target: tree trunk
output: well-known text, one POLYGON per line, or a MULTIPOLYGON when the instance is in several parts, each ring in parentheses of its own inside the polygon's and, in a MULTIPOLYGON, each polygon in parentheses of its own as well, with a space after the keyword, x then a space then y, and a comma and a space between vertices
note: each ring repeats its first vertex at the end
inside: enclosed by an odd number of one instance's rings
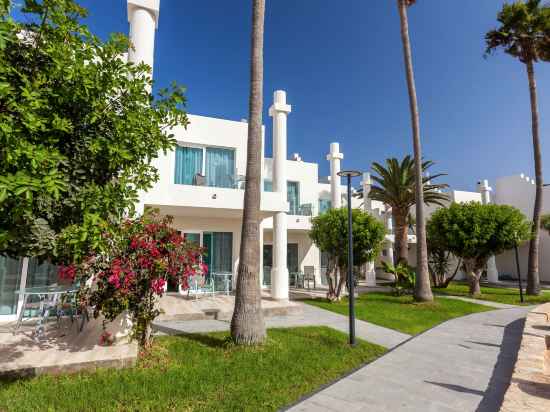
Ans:
POLYGON ((536 190, 534 205, 533 216, 532 236, 530 242, 526 293, 529 295, 540 295, 539 261, 540 225, 542 204, 543 202, 543 182, 542 159, 539 132, 539 121, 537 97, 536 82, 533 64, 533 60, 526 63, 529 85, 532 120, 532 132, 534 155, 536 190))
POLYGON ((339 277, 338 284, 336 292, 336 299, 339 300, 341 299, 341 293, 344 285, 346 281, 346 276, 345 267, 341 266, 338 267, 339 277))
POLYGON ((469 277, 469 292, 471 296, 479 296, 481 293, 479 280, 481 275, 481 271, 479 271, 479 275, 477 272, 472 272, 468 275, 469 277))
POLYGON ((251 47, 251 60, 248 135, 247 162, 242 229, 234 311, 231 323, 231 337, 238 344, 254 345, 264 343, 266 336, 266 331, 261 306, 261 294, 259 274, 260 242, 259 234, 261 182, 261 143, 263 99, 263 52, 264 30, 265 0, 253 0, 251 47))
POLYGON ((428 266, 427 247, 424 214, 424 203, 422 175, 422 157, 420 137, 420 132, 419 115, 414 76, 408 25, 407 8, 407 4, 406 0, 397 0, 401 25, 401 32, 409 98, 412 125, 415 168, 416 227, 417 247, 417 266, 414 299, 421 302, 428 301, 433 301, 433 296, 430 285, 428 266))
POLYGON ((408 232, 407 215, 408 211, 405 211, 405 214, 401 213, 402 212, 394 209, 395 231, 394 229, 395 242, 396 262, 398 263, 402 262, 408 264, 408 232))
POLYGON ((469 259, 464 259, 464 265, 465 271, 468 279, 469 285, 469 292, 471 296, 476 296, 481 294, 480 286, 479 282, 482 272, 478 267, 475 260, 469 259))

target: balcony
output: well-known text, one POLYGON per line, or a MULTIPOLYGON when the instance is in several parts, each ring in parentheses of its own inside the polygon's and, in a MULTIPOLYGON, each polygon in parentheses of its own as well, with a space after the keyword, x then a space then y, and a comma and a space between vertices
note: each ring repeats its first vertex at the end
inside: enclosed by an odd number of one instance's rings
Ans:
MULTIPOLYGON (((244 180, 236 176, 235 179, 229 179, 225 182, 221 180, 219 185, 208 185, 201 178, 194 180, 194 184, 158 183, 150 190, 142 195, 141 202, 145 205, 159 208, 165 213, 176 216, 187 216, 229 218, 238 218, 242 217, 244 198, 244 180), (226 182, 232 182, 231 186, 226 182)), ((279 193, 261 191, 261 197, 260 210, 263 217, 268 217, 278 212, 287 211, 288 207, 279 193)))

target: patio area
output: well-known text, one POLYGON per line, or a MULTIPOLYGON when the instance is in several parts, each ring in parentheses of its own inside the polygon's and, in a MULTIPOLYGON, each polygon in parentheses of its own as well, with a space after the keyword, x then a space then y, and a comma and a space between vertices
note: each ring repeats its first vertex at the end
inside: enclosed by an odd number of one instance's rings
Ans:
MULTIPOLYGON (((36 337, 36 319, 26 319, 20 329, 14 332, 17 323, 13 322, 0 324, 0 378, 25 377, 46 374, 69 373, 84 369, 94 369, 100 367, 110 367, 121 368, 134 364, 137 358, 138 350, 136 343, 128 343, 127 338, 121 337, 110 346, 103 346, 99 343, 102 332, 102 318, 90 319, 79 334, 77 321, 73 325, 68 318, 62 320, 59 328, 55 321, 47 323, 42 336, 36 337)), ((163 312, 156 321, 224 320, 228 322, 231 318, 235 299, 234 295, 217 294, 213 296, 189 297, 174 293, 168 293, 161 298, 159 305, 163 312)), ((269 294, 265 293, 261 303, 265 317, 301 314, 303 308, 300 304, 290 301, 274 301, 269 298, 269 294)), ((107 330, 114 336, 121 333, 125 328, 122 319, 107 324, 107 330)))
MULTIPOLYGON (((138 352, 137 345, 123 340, 116 342, 111 346, 101 346, 99 342, 102 331, 102 319, 91 319, 79 334, 75 323, 71 325, 70 321, 62 322, 61 327, 57 328, 55 323, 48 323, 42 336, 38 339, 34 338, 35 328, 34 322, 27 322, 14 334, 15 323, 8 323, 0 324, 0 377, 5 378, 26 377, 44 374, 53 374, 69 372, 75 372, 82 369, 94 369, 98 367, 114 367, 119 368, 134 364, 138 352)), ((107 329, 116 334, 117 324, 113 323, 107 329)))

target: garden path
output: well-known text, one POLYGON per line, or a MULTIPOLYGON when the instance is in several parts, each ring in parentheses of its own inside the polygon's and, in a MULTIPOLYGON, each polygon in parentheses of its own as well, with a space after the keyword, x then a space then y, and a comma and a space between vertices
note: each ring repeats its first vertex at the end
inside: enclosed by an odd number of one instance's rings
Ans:
MULTIPOLYGON (((348 332, 349 324, 348 317, 306 304, 299 303, 302 307, 301 313, 292 314, 281 316, 271 316, 265 318, 266 324, 268 328, 292 327, 307 326, 317 326, 321 325, 328 326, 346 333, 348 332)), ((229 330, 229 321, 217 320, 194 320, 189 321, 155 321, 154 326, 155 330, 167 334, 190 333, 203 333, 217 331, 224 331, 229 330)), ((356 334, 358 338, 389 348, 393 348, 411 338, 410 335, 364 321, 356 320, 356 334)))
POLYGON ((515 307, 500 310, 478 313, 447 321, 407 341, 373 362, 289 408, 293 412, 322 411, 367 411, 371 412, 388 411, 495 412, 499 410, 505 392, 509 384, 521 339, 526 313, 531 309, 527 307, 515 307))

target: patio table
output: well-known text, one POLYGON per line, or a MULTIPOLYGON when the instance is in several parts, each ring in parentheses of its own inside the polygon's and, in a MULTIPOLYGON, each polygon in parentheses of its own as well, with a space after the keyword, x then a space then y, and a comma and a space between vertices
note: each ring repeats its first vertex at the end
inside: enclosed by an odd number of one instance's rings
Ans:
MULTIPOLYGON (((14 335, 18 331, 21 325, 29 297, 34 296, 39 297, 39 304, 38 321, 35 330, 35 336, 39 336, 43 334, 44 330, 44 325, 48 318, 51 310, 56 308, 56 306, 62 296, 65 295, 75 294, 80 288, 76 285, 51 285, 49 286, 42 286, 23 288, 15 291, 14 293, 23 296, 23 302, 14 331, 14 335)), ((82 329, 85 319, 84 318, 79 331, 82 329)))

